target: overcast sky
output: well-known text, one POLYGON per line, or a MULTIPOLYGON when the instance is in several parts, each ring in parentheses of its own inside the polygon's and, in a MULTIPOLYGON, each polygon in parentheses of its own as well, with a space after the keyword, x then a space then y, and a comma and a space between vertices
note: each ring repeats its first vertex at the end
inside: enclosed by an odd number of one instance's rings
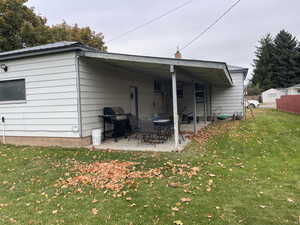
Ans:
MULTIPOLYGON (((259 39, 267 33, 275 34, 284 28, 300 38, 300 0, 242 0, 226 17, 211 30, 189 47, 182 52, 184 58, 224 61, 230 64, 251 68, 255 49, 259 39)), ((77 23, 81 26, 89 26, 96 31, 104 34, 106 41, 174 8, 188 1, 186 0, 112 0, 107 1, 95 0, 76 1, 72 0, 29 0, 28 5, 35 7, 37 13, 48 18, 48 25, 60 23, 64 20, 69 24, 77 23)), ((236 1, 234 0, 194 0, 192 3, 160 20, 118 40, 113 41, 108 44, 108 51, 112 52, 169 57, 173 57, 177 46, 183 46, 203 30, 236 1)))

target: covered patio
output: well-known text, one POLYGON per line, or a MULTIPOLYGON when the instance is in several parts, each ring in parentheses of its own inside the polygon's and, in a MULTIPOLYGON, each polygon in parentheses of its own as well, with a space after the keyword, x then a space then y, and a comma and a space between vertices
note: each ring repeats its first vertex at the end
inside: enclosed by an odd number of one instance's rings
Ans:
MULTIPOLYGON (((123 87, 122 84, 115 84, 115 87, 109 83, 105 84, 106 80, 113 80, 115 75, 115 82, 120 83, 124 78, 124 85, 128 90, 128 95, 114 95, 113 90, 109 90, 111 94, 105 93, 102 95, 108 96, 102 100, 98 113, 101 114, 104 107, 115 107, 119 106, 123 107, 126 114, 133 115, 138 121, 138 127, 145 123, 153 123, 157 120, 159 120, 161 115, 168 116, 171 134, 163 143, 148 143, 144 142, 139 139, 129 138, 118 138, 117 142, 113 139, 107 139, 103 141, 101 145, 95 147, 101 149, 144 151, 175 151, 182 150, 186 144, 190 141, 185 134, 191 134, 208 125, 213 116, 212 105, 212 87, 230 88, 233 84, 230 74, 227 67, 226 63, 194 60, 163 58, 140 56, 106 53, 84 52, 80 57, 78 68, 80 73, 80 80, 83 84, 88 74, 92 74, 107 87, 111 85, 116 92, 123 87), (106 79, 99 79, 105 73, 109 74, 106 79), (92 65, 95 69, 88 71, 84 68, 91 68, 92 65)), ((81 100, 81 106, 83 110, 85 106, 83 97, 81 100)), ((80 95, 87 96, 88 90, 80 95)), ((101 124, 100 128, 103 129, 103 120, 101 124)))

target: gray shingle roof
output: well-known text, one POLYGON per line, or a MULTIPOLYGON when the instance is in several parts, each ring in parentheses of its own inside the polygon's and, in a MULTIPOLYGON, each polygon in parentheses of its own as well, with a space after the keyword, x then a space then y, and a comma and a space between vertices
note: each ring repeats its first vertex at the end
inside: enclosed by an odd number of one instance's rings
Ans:
POLYGON ((299 88, 300 86, 300 84, 295 84, 297 85, 292 86, 292 88, 299 88))
POLYGON ((0 58, 3 57, 14 55, 24 54, 27 53, 43 51, 55 49, 58 49, 72 47, 84 48, 88 49, 89 48, 83 45, 79 42, 72 42, 62 41, 64 42, 59 42, 48 44, 38 46, 27 48, 20 49, 11 51, 1 52, 0 53, 0 58))

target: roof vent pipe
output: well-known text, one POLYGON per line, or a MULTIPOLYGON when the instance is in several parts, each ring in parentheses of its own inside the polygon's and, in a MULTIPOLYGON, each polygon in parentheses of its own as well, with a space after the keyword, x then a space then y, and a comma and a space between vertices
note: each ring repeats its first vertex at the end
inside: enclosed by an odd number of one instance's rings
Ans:
POLYGON ((175 54, 175 58, 178 59, 182 59, 182 55, 179 49, 179 47, 177 47, 177 50, 175 54))

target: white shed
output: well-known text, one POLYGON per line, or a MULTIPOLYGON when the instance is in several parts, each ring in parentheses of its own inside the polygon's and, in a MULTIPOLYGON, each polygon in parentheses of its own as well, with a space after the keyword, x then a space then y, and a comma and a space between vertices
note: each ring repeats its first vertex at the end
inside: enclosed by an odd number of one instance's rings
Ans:
POLYGON ((276 103, 276 99, 279 99, 281 96, 286 95, 286 90, 284 89, 276 89, 272 88, 267 90, 262 93, 262 100, 264 104, 274 104, 276 103))

